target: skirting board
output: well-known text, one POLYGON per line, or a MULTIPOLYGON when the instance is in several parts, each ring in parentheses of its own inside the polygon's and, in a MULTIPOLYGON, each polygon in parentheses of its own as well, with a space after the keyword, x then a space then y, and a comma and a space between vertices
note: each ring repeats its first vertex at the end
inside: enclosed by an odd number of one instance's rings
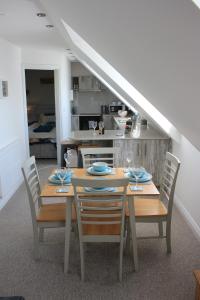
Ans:
POLYGON ((175 195, 174 200, 174 202, 176 206, 184 218, 191 229, 198 240, 200 241, 200 228, 193 218, 192 217, 188 211, 184 206, 179 198, 175 195))

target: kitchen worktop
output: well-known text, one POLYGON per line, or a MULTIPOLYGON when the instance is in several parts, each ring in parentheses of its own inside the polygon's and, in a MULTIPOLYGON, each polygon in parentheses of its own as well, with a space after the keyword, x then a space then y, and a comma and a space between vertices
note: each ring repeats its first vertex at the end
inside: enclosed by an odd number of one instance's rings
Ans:
POLYGON ((141 129, 140 136, 136 138, 133 137, 129 135, 122 135, 122 131, 120 130, 105 130, 105 134, 103 135, 99 135, 97 130, 95 136, 93 130, 72 131, 70 138, 74 140, 120 140, 128 140, 147 139, 169 139, 169 136, 157 130, 152 127, 147 128, 149 129, 141 129))
POLYGON ((89 114, 85 113, 82 113, 78 114, 72 114, 72 118, 74 116, 99 116, 102 114, 98 113, 100 114, 96 113, 87 113, 89 114))

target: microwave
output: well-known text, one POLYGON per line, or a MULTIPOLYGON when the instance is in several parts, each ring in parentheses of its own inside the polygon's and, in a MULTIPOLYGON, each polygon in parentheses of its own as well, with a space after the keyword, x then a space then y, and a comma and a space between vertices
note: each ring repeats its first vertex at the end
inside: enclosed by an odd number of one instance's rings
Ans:
POLYGON ((109 112, 112 113, 116 113, 120 110, 125 110, 128 108, 123 104, 121 105, 109 105, 109 112))

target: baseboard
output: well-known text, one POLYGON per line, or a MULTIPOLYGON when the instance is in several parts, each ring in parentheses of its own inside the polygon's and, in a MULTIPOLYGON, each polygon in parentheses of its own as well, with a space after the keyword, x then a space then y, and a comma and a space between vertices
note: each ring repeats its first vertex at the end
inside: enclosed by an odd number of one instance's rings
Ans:
POLYGON ((23 182, 23 177, 21 177, 12 188, 9 193, 6 194, 3 198, 4 199, 0 199, 0 210, 4 207, 14 194, 23 182))
POLYGON ((180 199, 175 195, 174 200, 174 202, 176 206, 184 218, 191 229, 198 240, 200 241, 200 228, 191 215, 182 203, 180 199))

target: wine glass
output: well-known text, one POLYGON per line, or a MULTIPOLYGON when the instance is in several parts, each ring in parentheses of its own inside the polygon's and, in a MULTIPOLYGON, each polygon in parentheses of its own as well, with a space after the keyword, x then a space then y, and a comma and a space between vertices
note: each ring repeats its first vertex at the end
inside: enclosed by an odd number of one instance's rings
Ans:
POLYGON ((66 165, 67 170, 68 168, 68 172, 70 172, 70 162, 71 164, 70 160, 72 155, 71 149, 67 149, 67 152, 64 153, 64 158, 66 165))
POLYGON ((66 176, 66 169, 65 168, 61 168, 56 170, 56 174, 60 181, 62 186, 63 187, 66 176))
POLYGON ((142 186, 138 186, 138 182, 140 177, 140 172, 144 172, 145 169, 142 167, 136 167, 132 169, 133 173, 132 173, 135 179, 135 186, 133 187, 134 191, 139 191, 143 190, 143 187, 142 186))
POLYGON ((94 130, 94 135, 96 135, 96 132, 95 132, 97 125, 97 121, 93 121, 91 125, 92 125, 92 127, 94 130))
POLYGON ((130 170, 130 168, 132 160, 132 153, 128 152, 127 155, 126 159, 127 165, 127 169, 126 167, 125 172, 129 172, 130 170))

